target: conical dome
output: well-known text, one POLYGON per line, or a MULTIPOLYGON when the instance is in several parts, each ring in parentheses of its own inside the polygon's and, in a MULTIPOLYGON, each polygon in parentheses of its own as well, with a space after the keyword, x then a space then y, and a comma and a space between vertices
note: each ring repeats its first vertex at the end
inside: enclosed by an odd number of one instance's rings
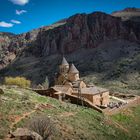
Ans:
POLYGON ((69 73, 79 73, 79 72, 75 66, 76 65, 72 64, 69 70, 69 73))
POLYGON ((66 59, 65 58, 64 56, 63 58, 61 66, 62 65, 69 65, 66 59))

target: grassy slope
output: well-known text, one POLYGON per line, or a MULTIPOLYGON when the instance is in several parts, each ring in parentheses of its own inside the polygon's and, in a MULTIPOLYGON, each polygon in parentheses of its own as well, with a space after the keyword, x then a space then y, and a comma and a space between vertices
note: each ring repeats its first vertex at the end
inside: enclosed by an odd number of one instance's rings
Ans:
POLYGON ((120 114, 109 117, 103 115, 91 109, 84 108, 69 104, 70 103, 61 103, 57 100, 46 97, 42 97, 31 91, 22 89, 15 89, 13 88, 9 89, 5 88, 5 93, 1 98, 3 99, 0 106, 0 138, 2 138, 6 135, 10 128, 9 128, 12 123, 15 119, 16 118, 21 116, 25 113, 30 112, 34 109, 35 105, 42 103, 47 103, 52 105, 56 108, 51 108, 45 109, 41 111, 38 111, 34 113, 25 119, 24 119, 18 123, 14 128, 18 127, 25 126, 26 122, 27 121, 33 116, 44 114, 50 116, 56 125, 57 129, 55 134, 53 138, 55 140, 69 139, 69 140, 73 139, 77 140, 81 139, 88 140, 95 140, 93 139, 100 140, 110 140, 114 139, 119 140, 129 139, 133 140, 138 139, 140 138, 140 132, 139 134, 140 126, 140 121, 139 117, 140 111, 140 106, 139 106, 135 108, 129 109, 124 112, 120 114))

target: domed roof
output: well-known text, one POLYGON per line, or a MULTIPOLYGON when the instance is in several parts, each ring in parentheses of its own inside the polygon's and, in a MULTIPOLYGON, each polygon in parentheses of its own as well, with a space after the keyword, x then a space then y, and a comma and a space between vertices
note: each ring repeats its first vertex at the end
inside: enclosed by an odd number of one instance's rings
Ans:
POLYGON ((64 56, 61 64, 62 65, 69 65, 66 59, 65 58, 64 56))
POLYGON ((75 66, 76 65, 72 64, 69 70, 69 73, 79 73, 79 72, 75 66))

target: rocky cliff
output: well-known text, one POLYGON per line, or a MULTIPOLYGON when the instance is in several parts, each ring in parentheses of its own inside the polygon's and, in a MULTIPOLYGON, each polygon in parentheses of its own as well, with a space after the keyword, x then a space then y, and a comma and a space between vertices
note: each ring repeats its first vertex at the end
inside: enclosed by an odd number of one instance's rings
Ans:
POLYGON ((65 24, 56 28, 49 30, 45 31, 41 30, 38 35, 37 38, 33 44, 33 49, 32 51, 36 54, 38 54, 42 56, 45 56, 57 53, 66 54, 70 53, 81 48, 94 48, 96 47, 103 42, 109 40, 118 39, 122 39, 140 43, 140 33, 139 35, 140 29, 140 23, 137 23, 130 21, 123 22, 120 18, 111 16, 104 13, 96 12, 88 15, 86 14, 78 14, 73 16, 68 19, 67 20, 65 24), (36 49, 34 49, 35 46, 36 49))
POLYGON ((52 25, 48 26, 47 26, 33 30, 29 32, 17 35, 11 33, 7 33, 1 32, 0 35, 0 69, 4 68, 5 67, 13 61, 24 49, 28 49, 31 45, 32 47, 34 43, 40 36, 42 31, 50 30, 65 23, 65 20, 61 20, 63 21, 60 21, 52 25))
MULTIPOLYGON (((50 26, 48 26, 34 30, 30 32, 18 35, 3 33, 0 34, 0 49, 2 53, 1 52, 0 61, 0 69, 4 67, 15 59, 18 53, 25 48, 28 51, 38 56, 46 56, 57 53, 64 54, 72 53, 73 52, 81 48, 94 48, 96 47, 103 42, 108 40, 117 39, 123 39, 128 40, 134 42, 140 43, 140 22, 136 22, 128 20, 129 21, 122 21, 121 18, 116 17, 112 17, 116 14, 121 13, 121 12, 116 12, 112 14, 113 16, 103 13, 99 12, 94 12, 96 13, 86 14, 78 14, 73 16, 69 18, 56 23, 50 26)), ((135 10, 133 9, 127 9, 122 12, 133 12, 135 10)), ((137 13, 139 13, 138 10, 137 13)))
POLYGON ((12 62, 23 49, 28 47, 31 43, 31 42, 35 40, 38 32, 40 31, 38 30, 33 30, 33 31, 26 33, 18 35, 16 35, 14 34, 1 32, 0 35, 0 69, 4 68, 6 66, 12 62))

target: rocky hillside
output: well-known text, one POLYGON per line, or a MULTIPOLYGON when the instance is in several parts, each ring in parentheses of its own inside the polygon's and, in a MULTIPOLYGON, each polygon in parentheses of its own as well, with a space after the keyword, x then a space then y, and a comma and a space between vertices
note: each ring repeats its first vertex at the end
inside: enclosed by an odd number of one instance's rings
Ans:
POLYGON ((0 33, 0 52, 1 50, 0 57, 0 69, 4 68, 6 66, 11 63, 24 48, 28 48, 33 41, 35 41, 37 35, 39 31, 39 29, 35 30, 34 30, 30 32, 18 35, 13 34, 9 33, 0 33))
MULTIPOLYGON (((1 87, 4 91, 4 93, 0 95, 0 139, 5 139, 9 131, 13 131, 17 128, 26 128, 34 119, 42 116, 48 119, 48 116, 53 123, 55 131, 52 136, 52 140, 72 140, 70 139, 79 140, 113 140, 111 139, 118 140, 139 140, 140 134, 139 132, 140 128, 140 121, 139 117, 140 113, 140 106, 135 107, 126 109, 120 113, 112 116, 106 116, 92 109, 82 107, 68 103, 63 103, 49 97, 41 96, 37 94, 32 91, 19 88, 5 87, 1 87)), ((6 140, 10 140, 9 138, 6 140)))
POLYGON ((122 39, 131 41, 139 43, 140 37, 139 33, 140 29, 139 23, 137 26, 135 23, 128 21, 129 22, 124 22, 119 18, 113 17, 104 13, 96 12, 88 15, 86 14, 78 14, 71 17, 70 17, 64 25, 58 27, 51 30, 44 31, 40 31, 35 42, 32 45, 34 46, 30 48, 30 51, 34 54, 45 56, 58 53, 65 54, 71 53, 79 49, 84 48, 94 48, 96 47, 103 42, 109 40, 118 39, 122 39))
MULTIPOLYGON (((56 23, 50 26, 44 27, 21 35, 17 35, 16 38, 17 42, 12 39, 13 44, 16 42, 18 47, 20 51, 16 54, 16 58, 12 61, 11 65, 0 71, 2 77, 10 75, 14 76, 19 75, 25 76, 33 81, 34 84, 42 83, 47 75, 52 83, 54 78, 55 73, 58 72, 58 66, 61 62, 62 54, 65 55, 69 62, 74 62, 80 71, 81 76, 85 78, 85 80, 99 84, 105 84, 110 82, 114 84, 114 82, 118 82, 116 86, 121 85, 120 89, 128 89, 128 91, 137 89, 136 93, 139 93, 140 73, 140 60, 140 22, 132 20, 124 20, 119 17, 114 16, 110 15, 100 12, 95 12, 90 14, 77 14, 69 18, 56 23)), ((13 48, 17 45, 11 45, 9 47, 13 48)), ((134 10, 125 10, 126 11, 133 12, 134 10)))
POLYGON ((9 63, 10 63, 11 59, 13 60, 15 58, 14 47, 11 47, 12 50, 10 50, 9 46, 11 42, 12 38, 13 40, 14 34, 6 33, 0 33, 0 69, 1 69, 6 65, 9 63))
POLYGON ((51 29, 60 25, 64 23, 62 22, 65 22, 65 20, 61 20, 63 21, 60 21, 52 25, 43 27, 38 29, 33 30, 29 32, 17 35, 14 34, 1 32, 0 35, 0 69, 1 69, 5 67, 9 64, 21 53, 24 48, 27 48, 31 46, 32 44, 37 38, 38 33, 42 31, 42 30, 45 31, 51 29))
MULTIPOLYGON (((140 16, 140 12, 138 9, 132 8, 128 8, 120 12, 115 12, 111 15, 116 16, 116 17, 111 16, 104 13, 96 12, 88 15, 86 14, 78 14, 73 16, 69 18, 58 22, 50 26, 43 27, 32 31, 30 32, 18 35, 14 35, 9 33, 1 33, 0 36, 0 49, 2 53, 0 57, 0 68, 2 68, 8 64, 16 57, 18 52, 20 50, 24 48, 29 49, 34 54, 36 54, 40 56, 49 55, 58 53, 65 54, 73 52, 78 49, 83 48, 95 48, 101 43, 107 40, 119 39, 123 39, 132 41, 137 42, 139 43, 140 37, 139 33, 140 29, 139 23, 135 24, 137 23, 131 21, 123 22, 120 18, 116 18, 119 14, 124 13, 133 12, 131 13, 136 13, 140 16)), ((134 16, 134 14, 131 15, 134 16)))

